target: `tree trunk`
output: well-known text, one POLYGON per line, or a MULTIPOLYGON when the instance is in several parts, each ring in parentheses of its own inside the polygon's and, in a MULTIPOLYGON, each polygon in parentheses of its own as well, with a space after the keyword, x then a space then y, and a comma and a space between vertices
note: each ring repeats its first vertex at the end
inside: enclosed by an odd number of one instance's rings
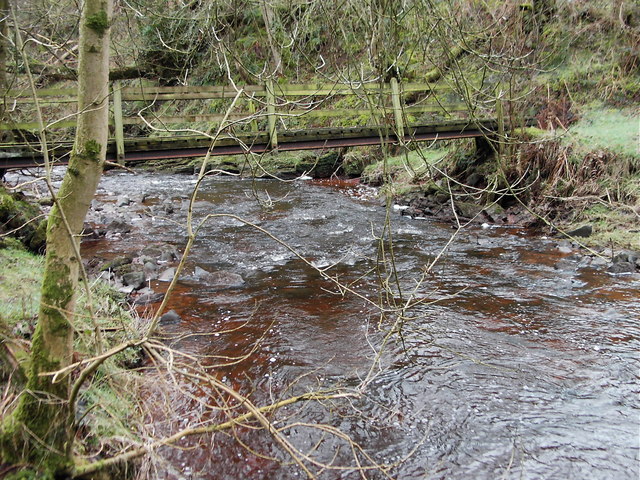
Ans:
POLYGON ((274 73, 278 75, 282 75, 283 69, 282 58, 272 31, 275 27, 275 15, 272 7, 268 0, 263 0, 261 6, 261 11, 270 49, 271 49, 273 62, 273 70, 269 73, 274 73))
POLYGON ((8 30, 7 26, 8 22, 9 8, 8 0, 0 0, 0 90, 2 97, 0 100, 0 122, 4 121, 4 115, 6 108, 6 90, 8 85, 7 80, 7 69, 8 47, 7 36, 8 30))
POLYGON ((68 401, 71 379, 67 376, 54 382, 52 376, 42 374, 66 367, 72 362, 74 331, 74 312, 80 260, 77 254, 81 229, 103 169, 108 131, 109 30, 113 0, 84 0, 80 28, 80 53, 78 73, 78 122, 75 142, 69 165, 57 198, 57 202, 49 216, 47 230, 47 250, 39 316, 33 338, 27 388, 11 417, 4 422, 0 443, 5 459, 12 461, 25 460, 36 463, 46 471, 59 473, 68 470, 72 462, 71 457, 74 434, 72 427, 74 413, 68 401))

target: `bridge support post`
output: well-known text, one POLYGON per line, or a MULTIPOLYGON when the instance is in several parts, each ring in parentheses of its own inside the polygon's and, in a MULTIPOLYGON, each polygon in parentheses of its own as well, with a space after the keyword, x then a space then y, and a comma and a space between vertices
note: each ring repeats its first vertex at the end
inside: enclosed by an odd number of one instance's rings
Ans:
POLYGON ((276 109, 274 85, 273 84, 273 79, 270 78, 266 80, 266 98, 267 104, 268 126, 268 136, 271 148, 273 149, 277 149, 278 143, 276 124, 277 117, 275 113, 276 109))
POLYGON ((503 152, 504 148, 503 148, 505 140, 505 132, 504 115, 502 97, 502 90, 499 90, 497 95, 495 107, 496 111, 497 122, 498 132, 497 152, 500 156, 503 152))
POLYGON ((122 106, 121 82, 114 82, 112 88, 113 110, 115 133, 117 164, 124 165, 125 152, 124 145, 123 117, 122 106))
POLYGON ((256 117, 255 119, 256 107, 252 97, 248 99, 248 110, 250 114, 251 118, 250 124, 251 130, 254 133, 258 131, 258 127, 256 117))
POLYGON ((396 132, 400 144, 404 144, 404 131, 403 112, 401 102, 400 90, 398 80, 393 76, 390 81, 391 90, 392 94, 392 102, 394 113, 396 132))

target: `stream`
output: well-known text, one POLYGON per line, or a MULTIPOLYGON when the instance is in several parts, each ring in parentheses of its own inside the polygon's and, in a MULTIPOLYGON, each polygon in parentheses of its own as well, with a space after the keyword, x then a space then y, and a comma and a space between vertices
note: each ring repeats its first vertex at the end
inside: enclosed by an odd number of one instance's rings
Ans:
MULTIPOLYGON (((638 479, 640 422, 639 394, 640 276, 611 275, 582 261, 565 243, 533 236, 521 229, 468 227, 460 232, 430 272, 426 270, 456 231, 447 225, 390 212, 396 272, 384 301, 399 304, 411 297, 420 302, 405 311, 400 334, 393 337, 379 357, 379 365, 370 369, 394 315, 380 321, 378 272, 383 268, 378 248, 387 215, 371 190, 352 182, 303 180, 289 182, 213 177, 204 181, 193 212, 196 221, 221 212, 243 218, 281 240, 283 244, 232 216, 211 217, 201 229, 170 306, 181 319, 162 325, 170 346, 210 364, 223 363, 219 356, 248 358, 214 370, 218 379, 250 396, 257 405, 332 384, 354 387, 369 374, 369 384, 359 398, 288 408, 299 424, 283 432, 292 445, 313 450, 319 460, 352 466, 348 447, 302 423, 325 423, 339 427, 379 463, 389 465, 389 476, 368 470, 366 478, 425 479, 638 479), (246 282, 239 287, 222 289, 208 284, 203 271, 238 273, 246 282), (315 265, 358 293, 341 295, 332 280, 320 277, 315 265), (283 242, 311 263, 306 265, 283 242)), ((110 172, 104 176, 97 196, 102 203, 114 202, 119 195, 145 198, 125 208, 134 231, 121 237, 84 242, 85 255, 107 259, 158 242, 184 248, 187 197, 195 182, 194 177, 144 173, 134 175, 110 172), (149 213, 151 208, 171 204, 165 215, 149 213)), ((304 479, 304 473, 280 453, 267 433, 239 427, 235 435, 224 434, 186 441, 183 449, 160 449, 157 454, 157 479, 304 479), (260 453, 252 455, 240 443, 260 453)), ((175 401, 171 408, 196 422, 204 419, 196 399, 206 397, 207 389, 190 384, 183 386, 194 397, 175 401)), ((318 478, 362 478, 354 468, 323 471, 318 478)), ((166 290, 166 283, 155 280, 150 285, 156 292, 166 290)), ((162 420, 158 418, 157 432, 163 432, 162 420)))

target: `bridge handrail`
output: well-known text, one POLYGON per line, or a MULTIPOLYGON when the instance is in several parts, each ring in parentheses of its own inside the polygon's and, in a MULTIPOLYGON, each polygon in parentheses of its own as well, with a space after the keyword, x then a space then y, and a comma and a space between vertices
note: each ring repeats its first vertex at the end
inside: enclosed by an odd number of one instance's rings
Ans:
MULTIPOLYGON (((445 86, 426 83, 400 83, 393 77, 390 82, 382 84, 357 82, 347 83, 336 82, 332 83, 280 84, 269 80, 263 85, 241 85, 248 110, 232 112, 228 118, 238 120, 250 118, 267 118, 267 134, 273 147, 277 147, 276 117, 281 116, 307 116, 316 117, 359 116, 370 117, 374 115, 373 108, 317 108, 322 102, 310 103, 310 108, 302 108, 301 102, 288 102, 287 97, 299 97, 312 98, 318 96, 327 97, 355 95, 374 95, 391 98, 391 105, 380 104, 384 112, 393 114, 395 130, 402 138, 408 115, 422 113, 460 112, 469 109, 465 102, 443 103, 437 96, 444 93, 451 93, 451 89, 445 86), (421 93, 425 94, 422 102, 406 105, 402 97, 407 94, 421 93), (428 99, 435 98, 436 104, 425 102, 424 98, 428 99), (277 110, 287 106, 286 112, 277 110)), ((239 91, 231 86, 151 86, 143 85, 122 87, 120 82, 113 82, 111 89, 111 100, 112 114, 110 123, 114 126, 118 157, 124 159, 124 125, 147 124, 140 115, 123 115, 123 102, 155 102, 177 100, 202 100, 227 99, 235 97, 239 91)), ((77 91, 71 88, 47 88, 37 90, 38 102, 44 105, 69 104, 76 101, 77 91)), ((220 122, 225 115, 219 113, 199 114, 162 115, 157 118, 164 124, 175 124, 191 122, 220 122)), ((30 90, 9 90, 6 97, 8 103, 34 103, 30 90)), ((0 130, 38 130, 38 124, 34 122, 0 123, 0 130)), ((51 125, 50 128, 67 128, 75 126, 75 118, 71 116, 51 125)), ((254 132, 258 130, 257 123, 253 120, 251 128, 254 132)))

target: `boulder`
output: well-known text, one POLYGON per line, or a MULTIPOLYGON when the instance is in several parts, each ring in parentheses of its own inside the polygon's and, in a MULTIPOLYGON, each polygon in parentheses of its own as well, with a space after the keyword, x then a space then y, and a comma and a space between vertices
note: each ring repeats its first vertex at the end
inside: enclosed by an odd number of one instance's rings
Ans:
POLYGON ((124 274, 122 278, 124 285, 128 286, 132 286, 135 291, 143 287, 144 287, 146 279, 144 272, 129 272, 131 273, 124 274))
POLYGON ((607 272, 614 274, 618 274, 635 273, 636 269, 636 264, 631 262, 616 262, 607 267, 607 272))
POLYGON ((235 288, 240 287, 245 284, 244 279, 238 274, 226 271, 219 271, 210 273, 206 280, 207 283, 215 287, 224 288, 235 288))
POLYGON ((151 259, 155 259, 161 262, 170 262, 176 260, 178 257, 178 252, 176 248, 172 245, 168 244, 158 244, 154 245, 149 245, 143 248, 140 255, 147 257, 151 259))
POLYGON ((121 219, 115 219, 108 224, 106 228, 108 233, 116 233, 125 234, 131 232, 133 227, 121 219))
POLYGON ((176 310, 171 310, 163 314, 160 318, 160 324, 162 325, 173 324, 178 322, 182 319, 181 318, 175 311, 176 310))
POLYGON ((133 300, 133 305, 146 305, 152 303, 156 303, 162 301, 165 295, 162 293, 148 292, 140 295, 133 300))
POLYGON ((101 271, 114 270, 125 265, 133 263, 133 257, 126 255, 116 257, 110 261, 102 265, 100 269, 101 271))
POLYGON ((585 225, 566 233, 569 234, 567 235, 574 237, 581 237, 585 238, 591 236, 591 235, 593 231, 593 227, 590 225, 585 225))

